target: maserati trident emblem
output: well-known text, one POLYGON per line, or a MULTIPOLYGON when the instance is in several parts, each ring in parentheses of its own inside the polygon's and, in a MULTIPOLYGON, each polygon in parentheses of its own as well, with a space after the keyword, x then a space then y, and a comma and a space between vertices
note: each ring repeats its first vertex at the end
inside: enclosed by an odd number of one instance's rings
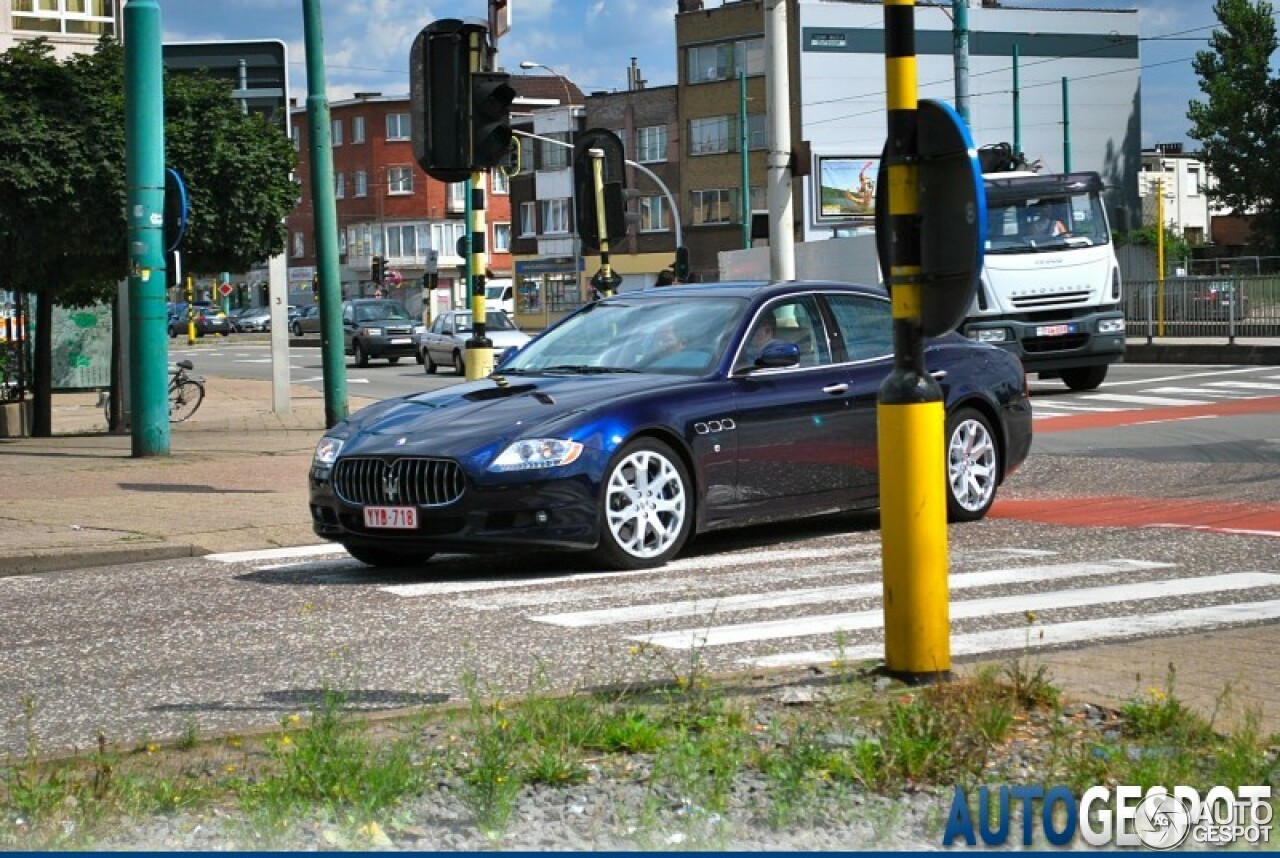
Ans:
POLYGON ((389 468, 383 476, 383 489, 385 498, 390 502, 394 502, 398 499, 399 483, 399 473, 389 468))
POLYGON ((407 442, 407 437, 402 436, 397 439, 395 443, 396 446, 404 446, 407 442))

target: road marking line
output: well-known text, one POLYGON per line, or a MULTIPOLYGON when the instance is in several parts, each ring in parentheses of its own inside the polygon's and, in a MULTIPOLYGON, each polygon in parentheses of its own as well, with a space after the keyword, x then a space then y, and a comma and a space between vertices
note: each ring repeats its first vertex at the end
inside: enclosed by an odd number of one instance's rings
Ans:
MULTIPOLYGON (((1163 636, 1176 632, 1222 625, 1234 625, 1280 618, 1280 600, 1221 605, 1148 614, 1139 614, 1090 620, 1030 625, 1004 629, 951 635, 951 656, 959 656, 1042 648, 1081 643, 1091 644, 1130 638, 1163 636)), ((883 642, 838 649, 785 653, 744 660, 748 664, 757 667, 787 667, 836 662, 850 662, 884 658, 883 642)))
MULTIPOLYGON (((563 613, 531 617, 535 621, 559 626, 576 628, 711 614, 717 616, 727 613, 875 598, 883 595, 883 582, 875 581, 870 583, 743 594, 672 602, 563 613)), ((1003 568, 949 576, 950 591, 1003 585, 1174 567, 1175 564, 1121 559, 1102 563, 1071 563, 1003 568)))
MULTIPOLYGON (((1234 573, 1229 574, 1047 592, 973 600, 953 601, 950 606, 950 620, 991 617, 997 615, 1049 610, 1212 593, 1280 585, 1280 574, 1260 573, 1234 573)), ((799 617, 727 626, 717 626, 632 636, 627 639, 669 649, 687 649, 880 628, 884 619, 882 609, 806 617, 799 617)))
POLYGON ((228 563, 253 562, 265 560, 277 560, 295 558, 304 558, 347 553, 342 546, 331 542, 317 545, 302 546, 223 553, 205 555, 205 559, 228 563))
POLYGON ((1201 388, 1165 387, 1144 390, 1144 392, 1156 394, 1188 394, 1218 397, 1229 399, 1247 398, 1252 395, 1261 397, 1272 394, 1264 392, 1258 392, 1242 389, 1213 390, 1201 388))
POLYGON ((1253 381, 1249 382, 1233 381, 1229 381, 1212 382, 1208 382, 1206 386, 1239 388, 1269 390, 1273 391, 1280 390, 1280 383, 1269 383, 1261 381, 1253 381))
POLYGON ((1209 525, 1198 525, 1171 523, 1154 523, 1145 526, 1154 528, 1187 529, 1209 532, 1230 534, 1275 537, 1280 537, 1280 531, 1274 530, 1218 527, 1209 525))
POLYGON ((1092 394, 1084 397, 1090 401, 1101 400, 1152 406, 1179 406, 1206 405, 1211 403, 1204 400, 1183 399, 1170 397, 1160 397, 1129 394, 1117 394, 1103 393, 1101 394, 1092 394))

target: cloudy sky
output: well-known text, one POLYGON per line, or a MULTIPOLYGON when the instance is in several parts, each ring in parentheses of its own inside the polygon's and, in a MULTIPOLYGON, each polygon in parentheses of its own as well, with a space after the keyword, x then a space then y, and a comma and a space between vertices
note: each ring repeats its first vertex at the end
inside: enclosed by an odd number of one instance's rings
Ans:
MULTIPOLYGON (((544 63, 575 82, 584 92, 625 89, 630 61, 635 58, 643 77, 653 86, 675 84, 674 18, 677 0, 511 0, 512 30, 499 41, 499 65, 517 73, 523 59, 544 63)), ((321 0, 328 94, 333 101, 357 91, 408 93, 408 53, 415 36, 427 23, 442 18, 485 19, 487 4, 482 0, 321 0)), ((1185 142, 1187 102, 1200 96, 1190 62, 1196 51, 1204 49, 1216 23, 1212 0, 1016 0, 1005 5, 1041 8, 1137 8, 1140 12, 1144 147, 1159 142, 1185 142)), ((282 39, 289 47, 291 88, 302 104, 306 89, 302 0, 160 0, 165 41, 196 41, 282 39)), ((709 7, 721 0, 704 0, 709 7)))

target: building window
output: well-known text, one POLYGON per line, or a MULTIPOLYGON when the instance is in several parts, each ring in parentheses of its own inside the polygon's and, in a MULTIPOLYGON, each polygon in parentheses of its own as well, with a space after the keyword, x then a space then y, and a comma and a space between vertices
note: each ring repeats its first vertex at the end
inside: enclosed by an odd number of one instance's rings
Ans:
POLYGON ((725 153, 730 152, 730 116, 714 116, 691 119, 690 124, 690 155, 725 153))
POLYGON ((365 118, 362 116, 356 116, 352 118, 352 144, 359 144, 365 142, 365 118))
POLYGON ((691 190, 691 201, 693 209, 692 223, 695 225, 733 223, 737 216, 737 189, 691 190))
POLYGON ((12 26, 15 31, 49 34, 100 36, 115 36, 115 0, 14 0, 12 7, 12 26))
POLYGON ((334 193, 336 199, 343 199, 345 196, 345 174, 339 172, 335 174, 335 186, 334 193))
POLYGON ((437 250, 439 256, 458 256, 458 241, 465 233, 465 225, 460 222, 450 221, 451 222, 435 223, 430 224, 431 247, 437 250))
POLYGON ((390 166, 388 170, 388 194, 409 194, 413 193, 412 170, 410 166, 390 166))
POLYGON ((736 42, 695 46, 687 49, 687 84, 736 79, 740 70, 745 68, 747 75, 759 75, 764 73, 764 43, 762 38, 736 42))
MULTIPOLYGON (((570 164, 572 149, 564 146, 542 141, 541 152, 541 160, 540 169, 550 170, 567 168, 570 164)), ((543 136, 559 141, 568 142, 568 132, 553 132, 543 136)))
POLYGON ((491 193, 504 195, 509 194, 509 179, 503 169, 495 169, 488 172, 491 177, 491 193))
POLYGON ((569 232, 568 217, 569 204, 567 199, 561 198, 540 201, 542 230, 543 234, 563 234, 569 232))
POLYGON ((668 219, 668 205, 665 197, 660 195, 640 197, 639 202, 640 223, 639 228, 641 232, 652 232, 665 231, 669 230, 668 219))
POLYGON ((638 128, 636 134, 637 139, 636 150, 636 160, 643 163, 665 161, 667 152, 667 127, 663 125, 658 125, 638 128))
POLYGON ((293 258, 299 258, 305 256, 305 234, 302 232, 295 232, 293 235, 293 258))
POLYGON ((343 145, 343 124, 341 119, 333 119, 331 122, 331 143, 333 147, 338 147, 343 145))
POLYGON ((510 252, 511 240, 511 225, 508 223, 495 223, 493 229, 493 245, 492 250, 496 253, 505 253, 510 252))
POLYGON ((461 212, 465 211, 466 204, 467 182, 454 182, 446 185, 446 206, 449 211, 457 212, 461 212))
MULTIPOLYGON (((766 148, 767 138, 766 114, 748 114, 747 123, 748 149, 753 150, 761 150, 766 148)), ((737 138, 734 142, 734 151, 740 151, 737 138)))
POLYGON ((391 258, 403 260, 408 259, 415 259, 417 255, 416 242, 416 227, 413 223, 403 225, 390 225, 385 228, 386 246, 386 255, 391 258))
POLYGON ((389 113, 386 117, 386 140, 391 141, 406 141, 411 139, 410 115, 406 113, 389 113))
POLYGON ((520 172, 528 174, 533 172, 535 168, 535 155, 534 140, 527 137, 520 137, 520 172))
POLYGON ((536 202, 521 202, 520 217, 520 235, 526 237, 536 235, 536 202))
POLYGON ((301 130, 299 126, 294 126, 292 138, 292 143, 296 153, 301 151, 301 130))
POLYGON ((355 173, 355 197, 366 197, 368 193, 368 179, 366 171, 361 170, 355 173))

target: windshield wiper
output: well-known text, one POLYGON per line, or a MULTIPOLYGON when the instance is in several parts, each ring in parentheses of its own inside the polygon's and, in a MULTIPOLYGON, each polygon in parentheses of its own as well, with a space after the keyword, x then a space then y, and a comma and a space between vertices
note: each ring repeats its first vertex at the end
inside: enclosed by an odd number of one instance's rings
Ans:
POLYGON ((539 368, 537 371, 544 372, 566 372, 582 374, 636 373, 640 371, 634 369, 617 367, 582 365, 571 365, 565 364, 539 368))

